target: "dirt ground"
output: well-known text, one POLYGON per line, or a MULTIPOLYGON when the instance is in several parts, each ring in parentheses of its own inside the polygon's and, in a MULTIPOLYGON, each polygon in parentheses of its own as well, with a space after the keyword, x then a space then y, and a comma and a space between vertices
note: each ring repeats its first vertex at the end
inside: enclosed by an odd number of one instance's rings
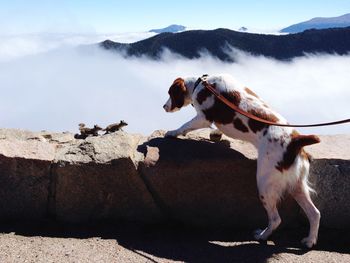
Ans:
POLYGON ((299 243, 308 231, 305 227, 292 229, 279 229, 266 244, 260 244, 252 239, 252 230, 222 229, 207 229, 191 228, 178 225, 146 226, 101 224, 97 225, 65 225, 43 222, 39 223, 2 223, 0 227, 0 262, 122 262, 271 262, 301 262, 305 263, 312 262, 350 262, 350 244, 349 237, 350 231, 340 231, 325 229, 320 229, 319 244, 312 250, 303 249, 299 243))

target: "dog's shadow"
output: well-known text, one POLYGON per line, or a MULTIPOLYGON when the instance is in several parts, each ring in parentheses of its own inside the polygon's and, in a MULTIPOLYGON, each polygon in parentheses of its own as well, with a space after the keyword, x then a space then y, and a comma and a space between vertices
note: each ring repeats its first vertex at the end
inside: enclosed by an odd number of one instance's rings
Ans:
POLYGON ((156 259, 152 260, 152 256, 159 258, 163 258, 174 261, 187 262, 255 262, 260 263, 266 262, 272 257, 278 257, 278 254, 285 253, 289 253, 301 255, 308 251, 298 248, 290 248, 269 242, 265 244, 259 243, 251 239, 247 233, 240 230, 210 230, 190 229, 180 226, 163 229, 158 229, 149 230, 142 235, 134 238, 128 236, 125 238, 119 238, 118 243, 122 246, 156 263, 156 259))
POLYGON ((246 158, 243 154, 230 148, 230 142, 226 140, 222 140, 214 143, 214 142, 208 139, 203 138, 200 140, 194 140, 186 138, 169 138, 157 137, 149 140, 138 146, 137 151, 143 153, 145 156, 147 153, 147 146, 151 147, 155 147, 159 149, 159 161, 171 160, 175 162, 182 161, 198 160, 199 159, 203 160, 215 158, 246 158))
POLYGON ((267 243, 259 243, 252 238, 252 234, 245 230, 230 229, 220 230, 206 230, 179 228, 174 228, 164 230, 151 230, 143 235, 133 238, 129 236, 124 239, 119 237, 118 243, 124 247, 146 257, 152 255, 158 258, 163 258, 176 261, 187 262, 246 262, 265 263, 272 259, 287 258, 301 259, 304 254, 315 252, 319 254, 316 258, 320 258, 324 251, 350 254, 347 244, 346 238, 339 238, 340 231, 320 230, 321 238, 318 245, 312 250, 308 250, 301 245, 300 240, 307 231, 307 229, 288 229, 280 230, 273 234, 267 243), (335 235, 339 237, 334 239, 335 235))

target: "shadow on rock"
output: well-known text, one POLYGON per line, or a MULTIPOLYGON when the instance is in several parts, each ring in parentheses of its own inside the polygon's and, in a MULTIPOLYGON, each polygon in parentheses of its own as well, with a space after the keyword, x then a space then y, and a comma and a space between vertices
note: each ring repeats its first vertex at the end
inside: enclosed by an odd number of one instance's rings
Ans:
POLYGON ((245 159, 245 156, 241 153, 230 148, 230 143, 224 140, 217 143, 214 143, 210 141, 205 139, 197 140, 186 139, 172 138, 165 138, 161 137, 159 138, 154 138, 146 142, 139 146, 137 150, 147 156, 148 151, 149 147, 155 147, 159 149, 159 161, 186 162, 191 161, 195 159, 201 160, 205 160, 221 158, 245 159))
MULTIPOLYGON (((168 219, 196 226, 229 226, 254 228, 263 227, 267 220, 265 212, 260 202, 256 185, 256 161, 233 149, 228 141, 221 141, 216 143, 203 139, 184 139, 156 137, 139 146, 137 150, 145 155, 144 162, 139 165, 139 173, 157 205, 168 219)), ((296 203, 289 198, 285 199, 280 210, 284 224, 295 220, 299 213, 296 203)))

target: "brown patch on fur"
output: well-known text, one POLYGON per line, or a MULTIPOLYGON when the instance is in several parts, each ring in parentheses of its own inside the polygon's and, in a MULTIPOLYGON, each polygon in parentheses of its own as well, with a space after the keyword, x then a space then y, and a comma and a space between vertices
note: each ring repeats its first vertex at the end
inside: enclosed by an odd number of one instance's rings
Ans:
POLYGON ((281 161, 279 161, 275 167, 281 172, 290 168, 294 162, 298 154, 302 154, 301 155, 302 158, 310 160, 311 156, 304 151, 303 148, 304 146, 313 144, 321 142, 320 141, 320 140, 317 136, 313 135, 301 135, 296 131, 294 130, 291 135, 291 142, 289 143, 281 161))
POLYGON ((241 96, 240 92, 236 91, 231 91, 227 93, 226 92, 222 93, 224 97, 229 98, 227 99, 231 98, 234 105, 239 106, 239 105, 241 101, 241 96))
POLYGON ((260 109, 253 109, 249 111, 250 113, 263 119, 266 120, 277 123, 279 121, 278 117, 271 113, 267 113, 264 111, 260 109))
MULTIPOLYGON (((269 113, 267 113, 264 111, 260 109, 251 109, 253 110, 249 110, 248 112, 262 119, 276 123, 279 121, 278 117, 273 114, 269 113)), ((249 118, 248 124, 249 128, 255 133, 262 130, 264 128, 268 126, 269 125, 250 119, 249 118)))
POLYGON ((250 129, 251 129, 253 133, 257 133, 256 132, 260 131, 266 127, 267 125, 257 121, 250 119, 249 118, 248 125, 250 129))
POLYGON ((257 98, 259 98, 258 95, 251 90, 247 87, 244 88, 244 89, 248 94, 257 98))
POLYGON ((187 89, 184 82, 184 79, 180 78, 177 78, 173 83, 169 89, 169 91, 168 93, 171 99, 171 110, 173 110, 175 108, 180 108, 184 105, 185 97, 187 93, 187 89))
MULTIPOLYGON (((221 124, 228 124, 233 122, 236 112, 229 107, 217 98, 215 96, 213 106, 205 110, 203 110, 203 112, 207 120, 213 122, 221 124)), ((233 92, 222 92, 221 95, 225 97, 228 100, 237 106, 240 104, 241 98, 240 93, 236 91, 231 91, 233 92)), ((214 85, 215 87, 215 84, 211 84, 214 85)))
POLYGON ((238 130, 244 133, 249 132, 248 128, 244 125, 241 119, 237 118, 236 118, 233 123, 234 127, 238 130))
POLYGON ((196 99, 199 104, 201 105, 206 99, 212 95, 213 95, 207 88, 203 88, 205 89, 200 90, 197 95, 196 99))
POLYGON ((260 199, 263 200, 264 198, 264 196, 262 195, 260 195, 260 199))

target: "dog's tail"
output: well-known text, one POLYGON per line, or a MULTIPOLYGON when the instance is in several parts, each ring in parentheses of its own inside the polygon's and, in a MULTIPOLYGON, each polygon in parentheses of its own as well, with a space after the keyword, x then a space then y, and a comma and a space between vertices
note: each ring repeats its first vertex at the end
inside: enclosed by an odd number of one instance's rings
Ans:
MULTIPOLYGON (((295 145, 297 153, 302 152, 309 162, 311 162, 312 158, 312 156, 304 150, 303 149, 304 146, 320 143, 320 139, 318 136, 314 135, 297 135, 292 139, 292 143, 295 145)), ((308 191, 313 193, 316 194, 316 192, 312 186, 308 179, 308 171, 304 176, 304 185, 308 190, 308 191)))
POLYGON ((301 135, 295 131, 291 134, 292 138, 292 139, 288 145, 285 153, 284 154, 283 159, 279 162, 278 163, 276 167, 278 170, 282 172, 287 169, 294 163, 295 159, 302 151, 309 160, 311 160, 311 156, 304 151, 303 151, 303 147, 309 145, 315 144, 320 142, 320 138, 315 135, 301 135))
POLYGON ((291 142, 289 146, 291 150, 295 152, 295 154, 304 153, 304 157, 305 155, 310 162, 312 160, 312 156, 308 153, 303 150, 303 147, 306 146, 318 143, 320 143, 320 140, 318 136, 314 135, 298 135, 293 137, 291 142))
POLYGON ((292 138, 292 143, 294 146, 296 150, 301 150, 302 147, 309 145, 315 144, 320 142, 320 140, 318 136, 314 135, 300 135, 298 134, 292 138))
POLYGON ((306 146, 318 143, 320 143, 320 140, 318 136, 314 135, 302 135, 298 134, 294 136, 293 135, 292 140, 289 145, 287 151, 293 152, 295 156, 301 152, 304 152, 310 162, 312 160, 311 155, 307 153, 303 150, 303 147, 306 146))

